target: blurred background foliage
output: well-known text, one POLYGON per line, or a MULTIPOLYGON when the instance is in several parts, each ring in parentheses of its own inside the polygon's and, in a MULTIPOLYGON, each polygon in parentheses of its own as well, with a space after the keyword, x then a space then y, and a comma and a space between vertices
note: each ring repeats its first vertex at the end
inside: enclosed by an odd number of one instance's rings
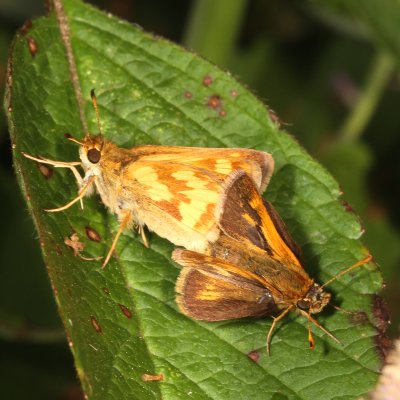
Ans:
MULTIPOLYGON (((393 326, 387 331, 391 337, 398 336, 400 317, 400 153, 400 77, 398 65, 400 58, 400 37, 397 30, 400 17, 400 3, 389 0, 354 2, 343 0, 308 1, 290 0, 113 0, 98 0, 91 3, 120 17, 140 25, 146 30, 162 36, 196 51, 236 76, 273 109, 286 129, 337 178, 344 192, 343 201, 361 217, 366 231, 363 239, 380 265, 387 285, 381 294, 388 302, 393 326)), ((58 317, 36 235, 15 181, 11 163, 10 146, 4 114, 0 111, 0 205, 1 220, 0 261, 0 377, 3 399, 78 399, 82 397, 60 321, 58 317)), ((25 21, 44 14, 46 10, 40 0, 0 0, 0 95, 4 91, 8 47, 13 36, 25 21)))

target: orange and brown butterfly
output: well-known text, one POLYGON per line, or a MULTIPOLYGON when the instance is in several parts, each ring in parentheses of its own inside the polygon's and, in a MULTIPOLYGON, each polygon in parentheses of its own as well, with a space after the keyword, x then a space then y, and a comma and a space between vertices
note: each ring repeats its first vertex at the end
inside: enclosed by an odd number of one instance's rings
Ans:
POLYGON ((300 250, 289 234, 279 215, 271 205, 261 197, 252 179, 243 171, 236 171, 228 178, 225 191, 220 203, 220 215, 219 226, 222 233, 215 243, 210 244, 207 254, 181 249, 175 249, 171 257, 184 267, 181 272, 176 285, 177 303, 182 313, 196 320, 216 321, 247 317, 273 316, 273 321, 267 337, 267 351, 270 352, 271 335, 278 321, 293 310, 297 310, 309 320, 309 346, 314 349, 314 341, 311 334, 310 323, 314 323, 334 340, 339 341, 311 316, 320 312, 329 303, 331 295, 323 290, 326 285, 353 269, 370 261, 370 256, 341 272, 323 285, 317 284, 306 272, 300 261, 300 250))
POLYGON ((73 173, 80 188, 78 196, 66 205, 46 211, 56 212, 65 210, 96 190, 105 206, 118 217, 120 224, 119 230, 103 263, 103 267, 107 264, 124 229, 129 229, 135 224, 139 229, 146 247, 148 244, 143 230, 144 226, 179 246, 198 251, 204 251, 210 242, 216 241, 220 233, 216 222, 219 218, 217 204, 224 188, 224 182, 231 172, 237 169, 244 169, 256 183, 257 190, 264 191, 272 174, 274 163, 272 156, 266 152, 248 149, 203 148, 145 145, 126 149, 117 146, 102 135, 96 96, 92 90, 91 95, 96 114, 100 135, 87 134, 81 142, 68 135, 69 140, 79 144, 80 161, 74 162, 56 161, 24 154, 27 158, 59 168, 69 168, 73 173), (83 178, 76 167, 81 166, 85 173, 83 178))

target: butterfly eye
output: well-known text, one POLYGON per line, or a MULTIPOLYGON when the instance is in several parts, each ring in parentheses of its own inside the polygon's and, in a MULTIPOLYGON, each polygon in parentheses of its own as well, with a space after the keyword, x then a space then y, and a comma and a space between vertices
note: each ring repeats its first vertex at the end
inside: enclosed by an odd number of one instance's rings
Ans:
POLYGON ((310 309, 311 303, 309 299, 302 299, 297 302, 297 307, 302 310, 307 311, 310 309))
POLYGON ((95 164, 99 162, 101 157, 101 153, 98 149, 94 148, 92 148, 88 151, 87 155, 88 159, 91 163, 95 164))

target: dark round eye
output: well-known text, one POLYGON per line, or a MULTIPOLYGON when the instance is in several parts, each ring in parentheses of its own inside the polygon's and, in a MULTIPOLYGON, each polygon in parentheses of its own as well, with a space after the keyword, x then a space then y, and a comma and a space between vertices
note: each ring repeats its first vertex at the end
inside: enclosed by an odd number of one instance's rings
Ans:
POLYGON ((297 302, 297 307, 302 310, 307 311, 309 310, 311 304, 309 299, 302 299, 297 302))
POLYGON ((88 159, 91 163, 95 164, 99 162, 101 157, 101 153, 98 149, 94 148, 92 148, 88 151, 87 155, 88 159))

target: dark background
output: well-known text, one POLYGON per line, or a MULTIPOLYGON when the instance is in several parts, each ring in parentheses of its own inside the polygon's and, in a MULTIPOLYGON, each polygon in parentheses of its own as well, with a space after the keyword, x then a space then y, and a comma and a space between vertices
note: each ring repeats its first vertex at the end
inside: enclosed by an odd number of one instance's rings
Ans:
MULTIPOLYGON (((370 28, 370 21, 362 11, 352 13, 361 20, 360 24, 337 10, 339 1, 327 1, 328 6, 321 9, 318 2, 279 0, 202 0, 198 1, 172 0, 99 1, 97 6, 125 19, 140 25, 145 29, 193 49, 234 74, 274 110, 290 133, 337 178, 344 192, 343 198, 362 219, 366 232, 363 239, 380 265, 387 287, 380 294, 387 300, 393 323, 387 334, 397 337, 400 318, 400 206, 400 78, 395 56, 391 56, 376 30, 370 28)), ((10 146, 4 113, 0 111, 0 222, 0 377, 2 397, 8 399, 82 399, 62 326, 57 314, 45 268, 41 259, 37 237, 16 184, 11 164, 10 146)), ((20 0, 12 2, 0 2, 0 95, 4 90, 8 47, 16 31, 25 21, 44 14, 46 10, 40 1, 20 0)))

